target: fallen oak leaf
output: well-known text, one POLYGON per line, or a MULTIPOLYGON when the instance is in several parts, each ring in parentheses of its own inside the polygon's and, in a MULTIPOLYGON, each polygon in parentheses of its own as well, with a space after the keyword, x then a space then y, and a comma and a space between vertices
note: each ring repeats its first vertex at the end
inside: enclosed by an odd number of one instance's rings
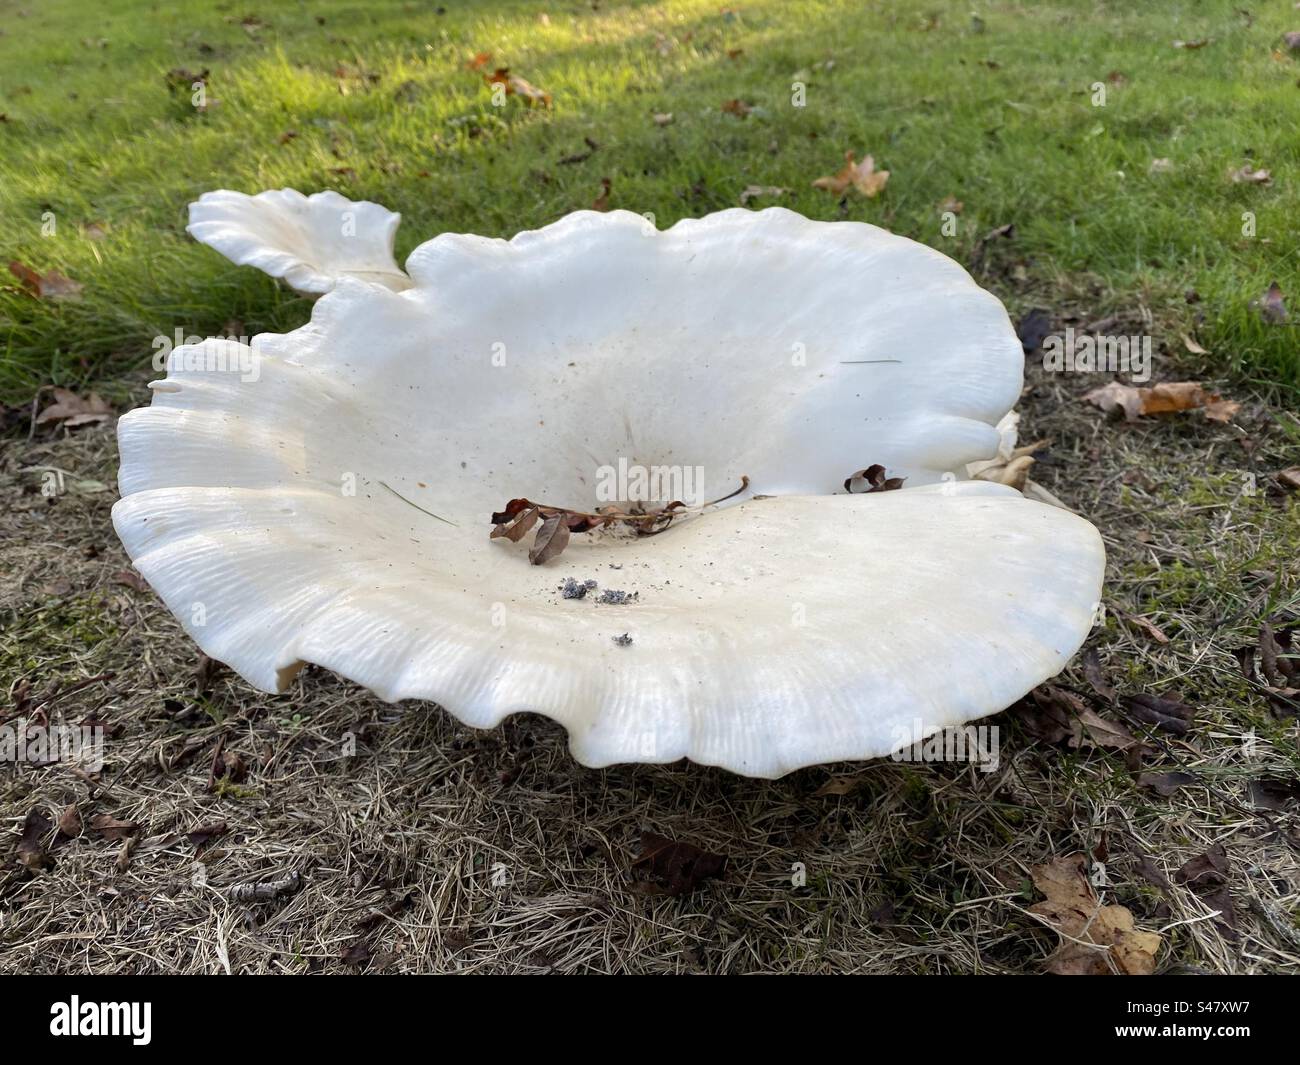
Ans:
POLYGON ((866 155, 860 163, 855 163, 855 153, 848 150, 845 154, 846 165, 835 175, 818 178, 812 182, 813 187, 826 190, 838 195, 843 194, 851 184, 864 197, 873 198, 883 191, 890 177, 891 172, 887 170, 876 171, 873 155, 866 155))
POLYGON ((1029 912, 1040 917, 1061 936, 1061 942, 1048 963, 1048 971, 1060 975, 1105 975, 1115 972, 1125 975, 1148 975, 1153 973, 1161 939, 1158 934, 1137 929, 1131 912, 1120 904, 1102 905, 1087 877, 1088 859, 1082 854, 1073 854, 1032 868, 1030 872, 1034 884, 1047 898, 1029 907, 1029 912))

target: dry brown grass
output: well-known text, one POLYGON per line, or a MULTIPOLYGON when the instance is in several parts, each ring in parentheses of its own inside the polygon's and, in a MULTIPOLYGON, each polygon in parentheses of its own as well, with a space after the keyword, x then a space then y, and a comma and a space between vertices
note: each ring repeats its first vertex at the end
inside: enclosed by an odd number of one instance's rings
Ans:
MULTIPOLYGON (((1153 735, 1147 766, 1180 765, 1197 780, 1168 798, 1138 786, 1120 754, 1037 745, 1012 714, 1002 714, 1002 766, 988 775, 965 765, 880 762, 809 769, 770 783, 688 765, 587 770, 569 758, 562 729, 524 715, 491 732, 467 730, 434 705, 390 706, 315 667, 284 697, 261 696, 227 672, 196 693, 196 650, 152 594, 115 580, 128 566, 108 523, 114 492, 72 482, 114 483, 116 453, 109 427, 26 442, 24 424, 2 445, 0 534, 0 677, 7 692, 26 678, 35 693, 65 690, 48 708, 71 722, 95 714, 114 728, 100 780, 80 779, 67 764, 0 768, 0 819, 13 836, 34 807, 54 820, 67 805, 140 823, 139 842, 124 864, 121 845, 91 830, 52 849, 54 866, 33 876, 15 862, 13 841, 0 853, 0 970, 10 972, 300 972, 304 971, 1021 973, 1041 971, 1057 938, 1030 914, 1029 868, 1056 855, 1086 850, 1107 864, 1106 900, 1129 906, 1143 929, 1164 929, 1163 970, 1300 973, 1300 819, 1296 808, 1256 809, 1247 782, 1267 775, 1297 779, 1297 721, 1277 718, 1241 675, 1232 651, 1252 641, 1265 614, 1293 607, 1300 526, 1296 504, 1264 494, 1265 474, 1286 464, 1286 438, 1258 399, 1247 402, 1234 429, 1189 416, 1132 428, 1110 423, 1077 401, 1092 380, 1032 375, 1023 436, 1056 441, 1035 475, 1102 528, 1110 554, 1106 623, 1090 641, 1121 692, 1178 692, 1199 711, 1190 736, 1153 735), (645 828, 727 855, 727 875, 679 898, 644 893, 628 871, 645 828), (1236 937, 1188 887, 1152 885, 1217 842, 1229 853, 1236 937), (300 889, 264 902, 234 902, 230 887, 284 876, 299 873, 300 889), (218 742, 247 764, 247 778, 209 790, 209 767, 218 742), (39 495, 39 466, 65 469, 65 492, 51 501, 39 495), (229 831, 198 849, 183 833, 221 821, 229 831), (855 789, 841 797, 814 794, 831 776, 853 776, 855 789), (1149 618, 1170 642, 1116 619, 1116 612, 1149 618), (1254 466, 1261 493, 1241 495, 1241 474, 1254 466), (796 862, 807 870, 806 887, 791 885, 796 862)), ((1087 690, 1075 666, 1061 682, 1087 690)))

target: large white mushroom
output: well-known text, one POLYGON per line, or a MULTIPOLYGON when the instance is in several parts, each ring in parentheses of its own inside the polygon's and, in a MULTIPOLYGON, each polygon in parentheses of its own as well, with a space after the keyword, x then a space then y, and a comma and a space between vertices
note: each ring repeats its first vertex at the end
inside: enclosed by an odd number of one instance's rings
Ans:
POLYGON ((329 189, 307 196, 293 189, 263 191, 254 196, 227 190, 210 191, 190 205, 187 231, 197 240, 214 248, 236 264, 254 266, 304 294, 319 295, 329 291, 340 277, 353 277, 376 283, 398 292, 410 286, 409 278, 401 271, 393 257, 393 241, 401 216, 371 201, 352 201, 329 189))
MULTIPOLYGON (((113 522, 135 564, 202 648, 266 692, 282 691, 305 662, 325 666, 391 700, 432 699, 470 725, 490 727, 512 712, 537 711, 562 723, 582 764, 691 760, 767 778, 810 764, 885 755, 939 729, 999 711, 1063 667, 1091 629, 1105 559, 1097 530, 1071 512, 1030 501, 1007 485, 967 479, 966 464, 994 459, 1022 378, 1023 352, 1001 304, 944 255, 866 224, 813 222, 787 210, 730 210, 657 231, 637 214, 580 212, 508 241, 444 233, 410 256, 408 289, 338 276, 301 330, 255 338, 252 352, 220 339, 177 350, 151 404, 120 420, 121 494, 113 522), (526 544, 490 535, 489 516, 520 497, 572 511, 597 511, 604 476, 624 467, 695 471, 708 499, 748 487, 717 506, 683 508, 663 532, 638 537, 624 521, 571 536, 564 553, 534 566, 526 544), (845 494, 845 477, 872 463, 905 480, 901 491, 845 494)), ((613 506, 626 516, 646 501, 627 491, 613 506)))

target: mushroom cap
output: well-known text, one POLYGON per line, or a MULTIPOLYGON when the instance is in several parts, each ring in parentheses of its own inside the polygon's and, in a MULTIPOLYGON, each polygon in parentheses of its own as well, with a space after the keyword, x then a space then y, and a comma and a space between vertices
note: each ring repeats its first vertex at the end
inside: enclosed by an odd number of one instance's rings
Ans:
POLYGON ((190 204, 187 231, 197 240, 212 247, 236 264, 253 266, 308 295, 329 292, 341 277, 355 277, 399 292, 411 284, 393 258, 393 241, 401 216, 369 201, 351 201, 331 189, 306 196, 294 189, 267 190, 252 196, 228 190, 209 191, 190 204))
POLYGON ((999 711, 1066 664, 1092 626, 1105 557, 1091 524, 997 484, 962 480, 965 464, 996 455, 1000 421, 1018 394, 1023 354, 1003 308, 956 264, 928 248, 859 223, 814 223, 786 210, 727 211, 657 232, 636 214, 582 212, 509 241, 445 234, 423 245, 407 260, 414 287, 400 293, 346 278, 315 306, 311 323, 291 333, 177 348, 151 404, 120 419, 121 498, 113 522, 133 561, 203 649, 267 692, 282 690, 305 662, 319 663, 390 699, 432 699, 469 724, 487 728, 513 712, 539 711, 567 727, 574 756, 586 765, 688 759, 766 778, 819 762, 886 755, 939 729, 999 711), (620 463, 702 471, 710 498, 733 490, 747 474, 754 493, 679 521, 657 536, 576 535, 560 558, 533 567, 523 546, 488 538, 488 517, 514 496, 594 510, 598 472, 620 463), (844 476, 870 462, 883 464, 908 487, 886 493, 843 494, 844 476), (563 596, 565 578, 635 595, 629 603, 563 596))

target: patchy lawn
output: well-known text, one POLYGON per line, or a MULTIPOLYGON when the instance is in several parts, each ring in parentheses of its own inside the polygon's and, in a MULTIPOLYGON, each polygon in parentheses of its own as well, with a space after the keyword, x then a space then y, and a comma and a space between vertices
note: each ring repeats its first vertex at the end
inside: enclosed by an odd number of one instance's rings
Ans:
POLYGON ((1043 867, 1086 853, 1098 895, 1157 937, 1160 972, 1300 972, 1300 749, 1285 632, 1300 610, 1300 510, 1280 471, 1298 463, 1296 332, 1252 307, 1271 282, 1296 292, 1297 148, 1288 123, 1300 70, 1281 42, 1291 10, 1244 15, 1231 3, 1098 8, 952 4, 667 4, 535 5, 259 3, 252 12, 209 4, 95 6, 0 3, 0 196, 10 259, 82 284, 72 298, 34 298, 17 277, 1 296, 3 433, 0 439, 0 726, 21 718, 101 725, 108 733, 102 772, 22 764, 0 775, 0 971, 93 972, 512 971, 1025 973, 1063 965, 1059 936, 1043 922, 1043 867), (143 401, 154 335, 293 329, 312 305, 184 237, 184 204, 209 188, 329 187, 403 211, 399 253, 443 229, 507 235, 593 203, 606 177, 612 206, 655 213, 658 225, 734 204, 749 184, 789 189, 766 197, 818 218, 872 220, 949 252, 1006 301, 1016 319, 1039 306, 1046 329, 1153 337, 1156 380, 1201 379, 1241 406, 1223 423, 1193 411, 1125 424, 1082 401, 1108 374, 1043 373, 1039 353, 1028 357, 1022 440, 1049 439, 1032 476, 1101 529, 1109 555, 1104 615, 1080 658, 1041 697, 1000 715, 999 767, 881 761, 804 769, 772 783, 688 765, 586 769, 573 763, 560 728, 527 714, 477 733, 430 704, 389 705, 313 666, 282 696, 265 696, 208 663, 130 567, 110 526, 117 461, 111 416, 77 427, 32 421, 54 385, 97 389, 118 412, 143 401), (727 859, 715 876, 685 884, 639 856, 647 830, 727 859), (484 51, 552 94, 552 108, 494 107, 473 56, 484 51), (879 197, 837 197, 810 184, 840 168, 844 151, 871 152, 892 177, 879 197), (164 77, 206 71, 207 111, 164 77), (1280 637, 1281 659, 1255 652, 1266 624, 1280 637), (963 202, 952 237, 941 230, 945 198, 963 202), (1270 184, 1229 179, 1242 166, 1271 170, 1270 184), (807 108, 791 107, 792 82, 806 85, 807 108))

